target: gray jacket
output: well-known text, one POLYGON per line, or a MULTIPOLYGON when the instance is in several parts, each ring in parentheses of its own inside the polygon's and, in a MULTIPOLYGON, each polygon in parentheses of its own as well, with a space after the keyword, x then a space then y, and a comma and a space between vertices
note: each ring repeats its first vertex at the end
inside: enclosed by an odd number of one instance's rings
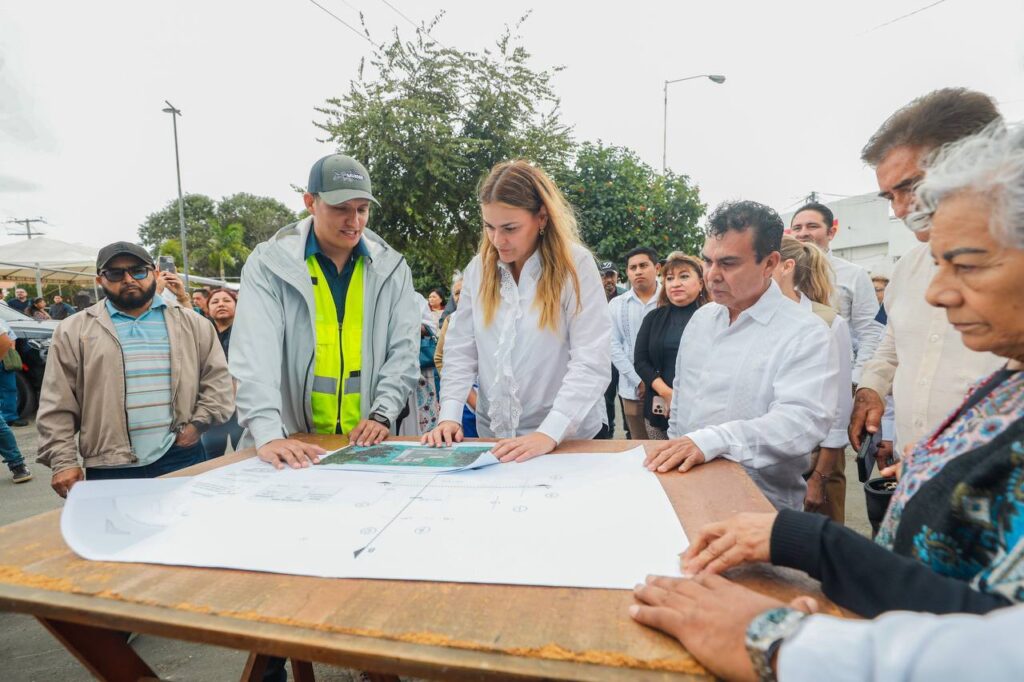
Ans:
MULTIPOLYGON (((315 309, 313 288, 304 258, 305 244, 312 225, 311 216, 283 228, 253 250, 243 269, 238 304, 230 342, 229 369, 238 382, 236 400, 239 422, 246 430, 242 447, 266 443, 299 432, 314 431, 310 396, 314 373, 315 335, 315 309)), ((362 419, 373 411, 385 415, 394 425, 419 377, 419 311, 414 301, 411 272, 403 256, 368 229, 363 236, 371 258, 364 265, 363 341, 360 386, 362 419)))

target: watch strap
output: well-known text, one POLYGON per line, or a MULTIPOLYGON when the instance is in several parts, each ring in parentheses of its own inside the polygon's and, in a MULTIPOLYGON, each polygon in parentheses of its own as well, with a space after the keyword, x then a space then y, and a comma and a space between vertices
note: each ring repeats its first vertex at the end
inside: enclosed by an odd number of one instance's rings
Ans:
POLYGON ((746 634, 746 647, 756 675, 761 682, 776 682, 776 676, 771 664, 772 660, 785 638, 796 631, 807 614, 788 607, 777 607, 768 610, 755 617, 748 626, 746 634))

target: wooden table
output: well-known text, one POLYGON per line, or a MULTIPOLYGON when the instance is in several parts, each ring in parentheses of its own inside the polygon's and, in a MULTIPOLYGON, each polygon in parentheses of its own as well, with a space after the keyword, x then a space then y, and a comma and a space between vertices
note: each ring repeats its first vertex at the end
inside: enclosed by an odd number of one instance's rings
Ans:
MULTIPOLYGON (((706 678, 706 671, 672 639, 634 623, 626 611, 633 600, 630 591, 355 579, 330 579, 230 570, 87 561, 78 557, 62 541, 57 510, 0 528, 0 608, 36 616, 97 678, 114 681, 156 678, 154 673, 125 642, 123 633, 130 631, 360 669, 438 679, 672 680, 706 678)), ((682 524, 692 532, 706 523, 743 511, 769 511, 771 506, 738 464, 717 460, 685 474, 661 474, 660 479, 682 524)), ((812 594, 838 614, 805 574, 767 566, 752 566, 730 574, 739 582, 785 601, 800 593, 812 594)), ((638 444, 625 441, 579 441, 564 443, 557 452, 618 452, 638 444)), ((175 474, 192 475, 255 455, 248 449, 175 474)), ((342 437, 302 436, 332 449, 343 443, 342 437)), ((297 679, 313 679, 309 664, 297 667, 297 679)), ((260 666, 260 657, 250 657, 249 667, 260 666)), ((274 551, 272 538, 267 538, 267 552, 274 551)))

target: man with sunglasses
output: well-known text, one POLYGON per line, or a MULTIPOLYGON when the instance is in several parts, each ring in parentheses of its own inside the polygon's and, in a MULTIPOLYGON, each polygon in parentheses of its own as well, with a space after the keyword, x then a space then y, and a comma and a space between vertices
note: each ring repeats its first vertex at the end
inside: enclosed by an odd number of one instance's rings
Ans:
MULTIPOLYGON (((867 142, 860 158, 875 169, 880 197, 890 201, 894 215, 912 230, 920 243, 897 261, 883 299, 888 325, 874 356, 863 365, 848 432, 853 446, 860 449, 862 432, 876 433, 880 428, 887 395, 892 391, 895 416, 895 453, 923 438, 961 403, 971 383, 999 368, 1003 362, 993 354, 972 352, 963 345, 960 334, 950 325, 943 309, 927 305, 925 293, 936 268, 928 242, 930 234, 914 220, 914 191, 924 176, 929 155, 939 148, 980 131, 1001 117, 993 101, 985 94, 960 88, 946 88, 924 95, 892 114, 867 142)), ((879 467, 887 465, 888 449, 878 456, 879 467)))
POLYGON ((212 324, 187 308, 169 306, 157 295, 157 275, 152 257, 137 244, 117 242, 99 250, 96 282, 107 298, 62 322, 54 333, 42 386, 37 422, 40 439, 37 461, 52 468, 52 488, 64 498, 73 485, 82 479, 147 478, 158 476, 207 460, 200 436, 208 427, 225 422, 233 412, 232 387, 226 361, 212 324))

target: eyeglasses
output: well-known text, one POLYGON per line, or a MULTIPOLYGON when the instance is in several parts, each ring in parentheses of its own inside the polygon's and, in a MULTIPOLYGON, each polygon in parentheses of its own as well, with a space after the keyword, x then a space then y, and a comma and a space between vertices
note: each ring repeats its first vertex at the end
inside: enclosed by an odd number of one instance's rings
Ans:
POLYGON ((103 270, 100 274, 110 282, 115 283, 123 281, 125 274, 129 274, 134 280, 140 281, 146 279, 148 274, 155 269, 150 266, 138 266, 136 267, 127 269, 121 268, 114 268, 103 270))

